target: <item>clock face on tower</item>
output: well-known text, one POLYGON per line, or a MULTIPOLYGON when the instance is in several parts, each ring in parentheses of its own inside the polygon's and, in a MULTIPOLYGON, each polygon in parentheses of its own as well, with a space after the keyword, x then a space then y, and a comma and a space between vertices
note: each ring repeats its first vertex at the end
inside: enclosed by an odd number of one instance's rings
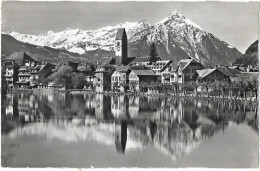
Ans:
POLYGON ((117 51, 120 51, 120 47, 117 47, 117 51))

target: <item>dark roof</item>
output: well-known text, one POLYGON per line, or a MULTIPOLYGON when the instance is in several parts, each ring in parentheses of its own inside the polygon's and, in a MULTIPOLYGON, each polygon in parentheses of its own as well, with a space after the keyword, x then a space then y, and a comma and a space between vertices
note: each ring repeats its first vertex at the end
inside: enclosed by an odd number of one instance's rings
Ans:
POLYGON ((124 34, 126 34, 125 29, 123 28, 119 28, 117 31, 116 36, 116 40, 121 40, 122 39, 124 34))
POLYGON ((122 72, 126 72, 130 70, 131 69, 127 66, 115 66, 113 67, 117 70, 115 71, 122 72))
POLYGON ((9 64, 4 67, 6 68, 14 68, 14 65, 13 64, 9 64))
POLYGON ((13 60, 17 63, 23 63, 25 59, 33 61, 38 61, 37 59, 30 56, 24 52, 14 52, 16 53, 12 53, 8 58, 8 60, 13 60))
POLYGON ((105 64, 98 65, 97 68, 115 68, 113 65, 105 63, 105 64))
POLYGON ((130 69, 133 70, 152 70, 150 68, 140 65, 133 65, 135 66, 130 66, 130 69))
POLYGON ((132 69, 133 73, 134 72, 139 76, 143 75, 150 76, 156 76, 156 74, 150 69, 141 70, 137 69, 138 70, 132 69))
POLYGON ((239 76, 237 75, 241 73, 237 70, 232 68, 224 67, 226 66, 222 66, 220 67, 216 67, 219 71, 226 75, 230 77, 236 77, 239 76))
POLYGON ((101 59, 99 63, 100 65, 105 64, 111 64, 113 59, 115 58, 112 57, 105 57, 101 58, 101 59))

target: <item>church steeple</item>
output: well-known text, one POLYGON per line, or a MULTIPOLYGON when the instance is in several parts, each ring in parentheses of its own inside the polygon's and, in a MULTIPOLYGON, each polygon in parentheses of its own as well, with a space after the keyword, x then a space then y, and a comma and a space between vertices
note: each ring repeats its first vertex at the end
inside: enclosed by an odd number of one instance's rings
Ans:
POLYGON ((116 64, 119 65, 126 65, 127 61, 128 54, 127 51, 127 37, 126 32, 124 28, 119 28, 117 31, 115 41, 115 48, 116 64))

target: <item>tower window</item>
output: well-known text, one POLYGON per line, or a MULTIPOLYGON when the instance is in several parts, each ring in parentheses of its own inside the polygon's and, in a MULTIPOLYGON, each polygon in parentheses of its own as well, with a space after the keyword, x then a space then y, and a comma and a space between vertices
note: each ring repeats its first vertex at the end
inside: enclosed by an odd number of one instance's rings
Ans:
POLYGON ((117 46, 120 46, 120 42, 117 42, 117 46))

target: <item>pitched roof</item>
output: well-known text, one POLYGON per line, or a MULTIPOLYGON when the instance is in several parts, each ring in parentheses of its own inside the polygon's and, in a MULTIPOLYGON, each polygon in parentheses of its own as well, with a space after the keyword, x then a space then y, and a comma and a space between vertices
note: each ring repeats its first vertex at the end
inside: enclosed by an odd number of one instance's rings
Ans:
POLYGON ((166 60, 162 61, 157 61, 154 63, 153 63, 151 68, 154 70, 158 70, 163 71, 167 66, 168 65, 171 63, 171 60, 166 60))
POLYGON ((18 63, 24 62, 25 59, 29 59, 33 61, 39 61, 37 59, 30 56, 24 52, 14 52, 16 53, 12 53, 8 58, 8 60, 13 60, 18 63))
POLYGON ((124 28, 118 28, 116 35, 116 40, 121 40, 122 39, 124 32, 126 35, 125 30, 124 28))
POLYGON ((149 62, 151 57, 149 56, 144 56, 142 57, 134 57, 134 59, 130 62, 132 63, 145 62, 149 62))
POLYGON ((37 69, 38 71, 42 70, 45 66, 46 65, 38 65, 33 68, 31 69, 37 69))
POLYGON ((100 65, 105 64, 110 64, 114 58, 112 57, 102 57, 99 63, 100 65))
POLYGON ((116 67, 110 64, 105 63, 105 64, 98 65, 97 68, 114 68, 116 67))
POLYGON ((150 76, 156 76, 156 75, 152 70, 148 69, 142 70, 138 70, 132 69, 133 73, 134 72, 139 76, 143 75, 150 76))
POLYGON ((230 77, 237 77, 239 73, 240 74, 241 73, 237 70, 232 68, 228 68, 228 67, 223 66, 221 67, 216 67, 219 71, 226 75, 230 77))
POLYGON ((115 71, 122 72, 126 72, 130 70, 130 68, 126 66, 115 66, 113 67, 117 70, 115 71))
POLYGON ((19 71, 24 70, 30 70, 34 68, 33 66, 21 66, 19 69, 19 71))
POLYGON ((181 60, 180 60, 178 65, 180 70, 182 71, 183 70, 188 66, 189 66, 190 63, 200 63, 193 59, 183 59, 181 60))
POLYGON ((196 70, 196 71, 198 74, 198 78, 204 78, 210 74, 211 73, 215 71, 217 69, 204 69, 200 70, 196 70))

